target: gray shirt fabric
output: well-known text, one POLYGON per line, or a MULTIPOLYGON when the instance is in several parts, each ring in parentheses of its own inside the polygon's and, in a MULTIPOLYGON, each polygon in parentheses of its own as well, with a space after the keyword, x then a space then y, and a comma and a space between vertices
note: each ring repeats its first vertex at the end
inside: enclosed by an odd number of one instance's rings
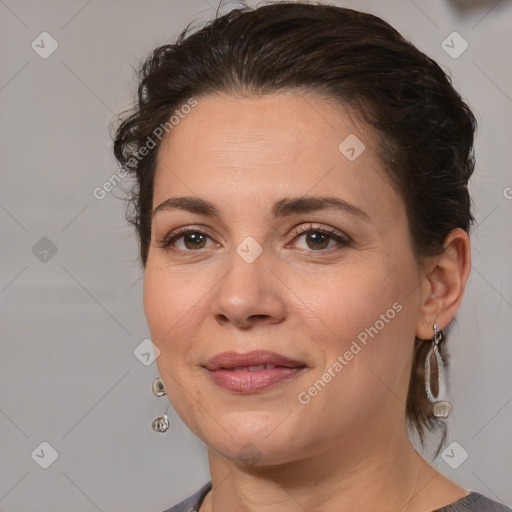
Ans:
MULTIPOLYGON (((437 509, 432 512, 512 512, 512 509, 490 499, 476 492, 471 491, 468 496, 464 497, 453 503, 444 507, 437 509)), ((206 496, 211 489, 211 480, 190 497, 176 505, 162 512, 198 512, 200 506, 206 496)))

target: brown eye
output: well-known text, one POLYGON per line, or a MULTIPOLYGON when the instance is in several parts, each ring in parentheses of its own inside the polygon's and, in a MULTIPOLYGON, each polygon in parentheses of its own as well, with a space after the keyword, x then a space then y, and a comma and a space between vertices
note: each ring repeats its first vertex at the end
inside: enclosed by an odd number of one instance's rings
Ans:
POLYGON ((206 242, 207 236, 202 233, 198 232, 189 232, 191 233, 186 233, 182 235, 185 247, 189 250, 195 250, 200 249, 204 247, 206 242))
POLYGON ((187 229, 177 233, 173 233, 165 237, 158 245, 159 248, 166 250, 171 248, 182 252, 192 252, 207 248, 207 242, 210 238, 207 234, 197 230, 187 229))
POLYGON ((332 249, 340 249, 350 244, 350 239, 337 230, 313 227, 309 226, 309 228, 303 229, 296 234, 294 246, 299 240, 303 239, 305 243, 302 247, 298 244, 298 249, 308 250, 314 252, 320 252, 332 249))
POLYGON ((317 232, 309 232, 305 234, 306 238, 305 237, 306 242, 310 248, 314 250, 319 249, 324 249, 328 247, 331 237, 321 232, 315 231, 317 232))

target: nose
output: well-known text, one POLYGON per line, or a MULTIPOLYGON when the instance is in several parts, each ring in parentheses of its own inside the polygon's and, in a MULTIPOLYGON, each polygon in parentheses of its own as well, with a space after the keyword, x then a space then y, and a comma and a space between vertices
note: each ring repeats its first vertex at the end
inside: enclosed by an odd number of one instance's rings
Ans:
POLYGON ((225 326, 232 325, 237 328, 245 330, 258 325, 265 326, 281 323, 286 315, 286 306, 283 285, 280 281, 268 267, 268 260, 262 255, 250 264, 245 261, 235 252, 230 262, 230 267, 213 292, 210 307, 211 315, 217 324, 225 326))

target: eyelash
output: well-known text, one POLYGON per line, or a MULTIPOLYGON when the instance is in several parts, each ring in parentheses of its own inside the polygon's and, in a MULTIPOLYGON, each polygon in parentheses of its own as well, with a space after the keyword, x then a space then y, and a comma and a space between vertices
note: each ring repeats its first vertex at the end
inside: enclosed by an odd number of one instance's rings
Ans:
MULTIPOLYGON (((336 230, 331 228, 317 228, 311 224, 307 227, 296 231, 292 242, 294 242, 303 235, 310 233, 319 233, 325 235, 339 243, 335 246, 327 249, 313 250, 301 250, 313 253, 322 253, 331 252, 334 250, 339 250, 350 245, 352 241, 347 235, 341 234, 336 230)), ((205 235, 211 239, 209 235, 200 229, 188 228, 183 228, 162 238, 157 245, 158 249, 173 250, 179 253, 186 254, 199 253, 203 249, 191 250, 172 249, 172 244, 185 235, 190 234, 198 234, 205 235)))

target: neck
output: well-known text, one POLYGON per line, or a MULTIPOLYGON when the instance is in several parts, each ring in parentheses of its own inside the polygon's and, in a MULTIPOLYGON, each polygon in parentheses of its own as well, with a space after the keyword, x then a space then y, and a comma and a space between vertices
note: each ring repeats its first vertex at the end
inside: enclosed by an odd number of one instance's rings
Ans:
POLYGON ((345 442, 338 440, 325 451, 278 466, 245 466, 226 458, 212 449, 208 450, 213 489, 202 504, 201 512, 217 512, 225 510, 235 510, 243 512, 294 512, 301 510, 329 512, 368 511, 406 511, 421 510, 420 490, 425 488, 439 474, 415 450, 408 439, 405 427, 398 430, 391 424, 387 434, 382 430, 370 439, 364 428, 345 442))

